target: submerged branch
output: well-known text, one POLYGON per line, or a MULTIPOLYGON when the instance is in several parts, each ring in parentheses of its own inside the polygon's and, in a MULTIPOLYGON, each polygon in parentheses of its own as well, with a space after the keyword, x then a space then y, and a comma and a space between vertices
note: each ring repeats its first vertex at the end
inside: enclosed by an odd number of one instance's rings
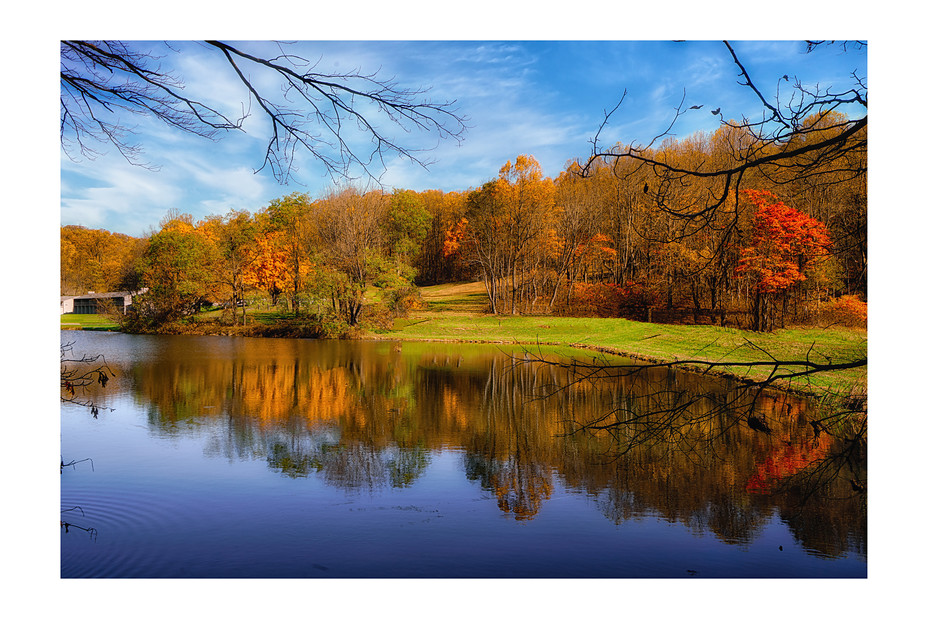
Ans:
POLYGON ((95 418, 100 410, 92 401, 79 399, 77 395, 78 391, 85 392, 96 383, 105 388, 110 378, 117 376, 108 365, 102 354, 92 356, 84 355, 79 358, 73 358, 69 356, 73 350, 73 342, 61 345, 60 378, 60 385, 62 390, 61 401, 86 406, 91 408, 91 413, 95 418))

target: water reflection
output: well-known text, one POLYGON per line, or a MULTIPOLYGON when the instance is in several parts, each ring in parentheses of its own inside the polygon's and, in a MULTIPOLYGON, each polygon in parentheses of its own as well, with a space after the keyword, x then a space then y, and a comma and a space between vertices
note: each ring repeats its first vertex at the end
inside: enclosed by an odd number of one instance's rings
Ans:
POLYGON ((208 433, 207 454, 228 459, 260 458, 282 475, 293 478, 314 476, 349 492, 415 485, 439 450, 461 451, 463 474, 497 499, 499 510, 518 521, 530 521, 543 511, 557 481, 572 491, 588 494, 605 517, 617 523, 653 514, 732 544, 748 544, 779 513, 805 548, 825 556, 839 556, 851 551, 866 556, 866 496, 851 485, 866 475, 865 454, 835 459, 848 446, 813 430, 809 403, 781 396, 759 396, 757 410, 772 432, 758 432, 718 408, 731 395, 731 384, 672 372, 656 372, 589 382, 575 382, 564 368, 524 363, 494 348, 405 343, 400 351, 388 343, 172 337, 149 341, 147 354, 122 366, 120 388, 129 385, 137 403, 146 409, 150 426, 163 437, 192 432, 208 433), (697 394, 692 415, 637 431, 634 423, 608 427, 618 416, 628 420, 657 419, 682 398, 697 394), (607 428, 598 432, 573 432, 579 424, 607 428))

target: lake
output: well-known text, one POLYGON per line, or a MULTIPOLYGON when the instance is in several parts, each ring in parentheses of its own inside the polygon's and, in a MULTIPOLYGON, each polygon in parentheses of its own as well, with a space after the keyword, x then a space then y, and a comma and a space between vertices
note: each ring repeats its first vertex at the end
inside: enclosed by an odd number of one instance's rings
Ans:
POLYGON ((115 375, 106 386, 77 396, 92 399, 98 410, 63 402, 61 414, 61 522, 61 577, 66 578, 567 578, 861 578, 867 576, 866 496, 851 489, 847 480, 866 474, 865 459, 850 471, 828 464, 840 445, 810 428, 811 403, 775 394, 757 396, 757 407, 772 432, 756 432, 724 406, 733 383, 676 372, 652 372, 579 381, 570 369, 531 361, 520 348, 487 345, 141 335, 95 332, 61 332, 62 344, 73 343, 73 356, 102 354, 115 375), (662 415, 688 394, 698 394, 685 423, 662 415), (609 426, 597 431, 577 429, 583 425, 609 426))

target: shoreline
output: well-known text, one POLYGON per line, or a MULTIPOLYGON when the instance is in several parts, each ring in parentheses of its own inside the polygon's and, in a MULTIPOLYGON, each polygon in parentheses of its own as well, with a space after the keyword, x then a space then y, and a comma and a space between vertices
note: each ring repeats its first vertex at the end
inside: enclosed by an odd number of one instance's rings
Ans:
MULTIPOLYGON (((411 337, 399 338, 384 334, 367 334, 358 338, 348 338, 360 341, 413 342, 455 344, 474 344, 533 347, 542 346, 554 348, 566 348, 589 351, 596 353, 618 357, 640 362, 644 365, 667 366, 675 363, 674 369, 692 374, 731 379, 747 386, 755 386, 764 390, 771 390, 809 398, 821 398, 829 394, 810 389, 805 389, 773 383, 762 386, 757 385, 756 381, 733 372, 715 368, 704 368, 694 363, 686 363, 693 360, 681 360, 675 357, 654 357, 603 346, 564 342, 534 342, 510 340, 468 339, 453 340, 437 338, 425 338, 411 337)), ((867 391, 847 396, 848 400, 867 400, 867 391)))
MULTIPOLYGON (((674 363, 677 369, 690 373, 731 379, 746 385, 757 384, 765 375, 735 372, 724 368, 724 359, 742 344, 733 347, 719 344, 714 347, 721 353, 714 355, 707 351, 708 344, 699 349, 703 354, 678 355, 671 349, 653 345, 655 340, 673 335, 697 344, 706 337, 704 326, 642 323, 620 319, 595 319, 542 316, 504 317, 483 315, 443 316, 439 314, 424 316, 420 314, 409 318, 409 324, 395 327, 391 332, 355 331, 348 337, 335 338, 317 337, 306 326, 282 328, 263 324, 236 327, 205 323, 162 334, 289 339, 340 339, 366 341, 422 342, 496 345, 569 349, 617 357, 644 364, 665 365, 674 363), (575 329, 591 325, 584 333, 584 340, 602 335, 602 321, 608 321, 610 336, 626 338, 622 346, 599 342, 570 341, 550 336, 564 331, 565 325, 575 329), (537 325, 533 340, 515 333, 529 322, 546 321, 557 325, 537 325), (481 322, 485 330, 497 326, 502 337, 474 337, 473 331, 481 328, 481 322), (655 331, 655 333, 638 337, 624 333, 630 331, 655 331), (642 343, 650 339, 650 349, 641 353, 642 343), (721 367, 705 367, 704 364, 717 364, 721 367), (418 332, 406 332, 410 328, 418 328, 418 332), (638 351, 628 350, 634 346, 638 351), (443 329, 447 332, 435 334, 443 329), (466 327, 459 326, 466 321, 466 327)), ((824 386, 805 381, 802 385, 773 383, 764 388, 811 398, 822 398, 833 392, 842 392, 841 388, 829 388, 830 379, 824 386)), ((843 393, 845 398, 865 401, 867 396, 865 368, 854 373, 843 393)), ((758 334, 731 329, 722 329, 734 341, 739 337, 749 342, 748 335, 756 338, 783 339, 775 334, 758 334)), ((728 359, 733 363, 768 360, 755 350, 753 354, 728 359)), ((81 330, 123 332, 117 327, 85 327, 81 330)), ((722 328, 708 328, 711 337, 722 328)), ((866 335, 862 339, 863 354, 866 354, 866 335)), ((858 342, 853 347, 856 354, 861 352, 858 342)), ((562 352, 555 352, 561 356, 570 357, 562 352)), ((679 343, 669 342, 668 347, 679 343)))

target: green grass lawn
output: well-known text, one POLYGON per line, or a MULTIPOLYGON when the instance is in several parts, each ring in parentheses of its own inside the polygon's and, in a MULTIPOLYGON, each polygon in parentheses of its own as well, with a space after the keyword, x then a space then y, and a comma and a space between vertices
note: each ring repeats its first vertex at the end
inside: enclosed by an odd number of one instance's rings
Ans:
POLYGON ((118 324, 105 315, 99 314, 61 314, 61 330, 79 330, 83 329, 90 330, 113 330, 118 329, 118 324))
POLYGON ((459 282, 420 288, 420 293, 429 313, 463 313, 468 314, 483 313, 488 303, 488 298, 483 284, 479 282, 459 282))

